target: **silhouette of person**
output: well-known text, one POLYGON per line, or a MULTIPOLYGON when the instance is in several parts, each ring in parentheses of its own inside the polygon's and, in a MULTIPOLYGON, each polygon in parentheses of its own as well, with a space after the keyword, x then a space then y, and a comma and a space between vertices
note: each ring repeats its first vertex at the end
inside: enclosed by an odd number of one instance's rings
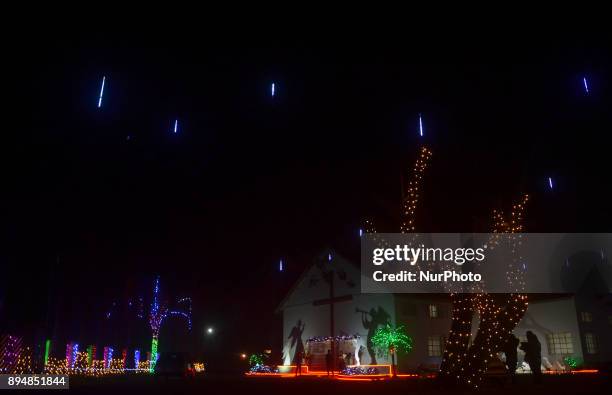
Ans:
POLYGON ((365 349, 366 348, 362 345, 360 345, 358 352, 358 359, 359 359, 358 363, 361 365, 362 360, 365 349))
POLYGON ((352 354, 350 353, 346 353, 344 358, 345 360, 346 365, 348 366, 352 364, 352 354))
POLYGON ((292 329, 288 337, 291 339, 291 349, 295 346, 295 350, 293 360, 293 364, 297 365, 298 354, 304 355, 304 345, 302 339, 302 335, 304 330, 305 324, 299 319, 296 324, 292 329))
POLYGON ((296 367, 295 376, 301 375, 301 374, 303 354, 301 351, 296 353, 296 367))
POLYGON ((344 354, 340 353, 339 353, 337 357, 337 363, 338 369, 339 371, 343 371, 345 370, 347 366, 344 354))
POLYGON ((503 348, 506 358, 506 364, 512 383, 516 383, 517 354, 517 348, 519 344, 519 340, 514 334, 510 334, 503 348))
POLYGON ((332 369, 333 357, 331 350, 332 349, 328 349, 326 354, 325 357, 327 373, 328 377, 330 375, 330 371, 333 373, 332 369))
POLYGON ((525 351, 525 355, 524 360, 528 363, 533 374, 534 383, 540 383, 542 379, 541 366, 541 345, 536 335, 532 331, 527 331, 526 334, 527 338, 527 342, 523 342, 521 345, 521 349, 525 351))

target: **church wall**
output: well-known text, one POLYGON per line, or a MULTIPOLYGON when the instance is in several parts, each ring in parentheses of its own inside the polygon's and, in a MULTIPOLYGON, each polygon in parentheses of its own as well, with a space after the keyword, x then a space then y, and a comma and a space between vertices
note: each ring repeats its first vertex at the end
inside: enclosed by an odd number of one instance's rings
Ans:
MULTIPOLYGON (((563 364, 563 357, 570 356, 582 362, 583 358, 583 352, 580 337, 580 333, 576 316, 576 309, 573 296, 549 301, 541 301, 530 304, 522 320, 513 332, 522 342, 525 341, 526 331, 530 330, 537 336, 541 344, 541 352, 543 360, 543 366, 550 368, 546 362, 548 361, 554 370, 559 368, 558 363, 563 364), (571 333, 571 343, 572 353, 564 354, 557 354, 552 352, 549 342, 550 336, 564 334, 571 333)), ((518 358, 519 363, 523 361, 524 353, 519 350, 518 358)))
POLYGON ((612 331, 612 297, 609 295, 605 297, 591 293, 586 293, 574 296, 577 310, 576 317, 580 329, 581 337, 580 341, 584 352, 584 361, 587 366, 596 366, 612 362, 612 338, 609 336, 612 331), (594 348, 587 345, 587 336, 591 336, 594 343, 594 348))
POLYGON ((398 355, 398 371, 403 372, 409 372, 420 368, 433 371, 437 370, 441 362, 445 340, 451 327, 451 303, 446 299, 434 296, 430 297, 423 295, 396 295, 396 305, 397 325, 404 325, 407 333, 413 340, 413 349, 408 353, 398 355), (435 306, 436 316, 430 316, 430 306, 435 306), (433 342, 428 347, 429 341, 433 342))
MULTIPOLYGON (((386 317, 391 323, 395 323, 395 312, 392 295, 376 294, 364 295, 354 294, 352 300, 335 303, 335 335, 357 335, 361 337, 357 341, 357 350, 360 346, 364 347, 361 358, 361 364, 370 364, 372 359, 367 344, 368 335, 374 334, 374 326, 379 327, 386 317), (379 325, 372 325, 372 312, 374 316, 374 321, 379 325), (372 329, 365 328, 370 325, 372 329)), ((298 305, 286 306, 283 312, 283 364, 287 365, 292 364, 295 353, 300 346, 298 323, 303 330, 301 334, 301 342, 306 349, 308 338, 330 336, 330 310, 328 304, 317 306, 306 302, 298 305)), ((377 358, 377 363, 389 363, 389 358, 377 358)))

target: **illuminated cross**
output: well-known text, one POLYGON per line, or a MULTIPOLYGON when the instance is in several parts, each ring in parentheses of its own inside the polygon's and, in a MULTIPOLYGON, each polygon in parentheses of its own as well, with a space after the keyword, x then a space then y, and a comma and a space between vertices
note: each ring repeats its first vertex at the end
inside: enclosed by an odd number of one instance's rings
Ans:
MULTIPOLYGON (((334 279, 336 272, 333 268, 329 269, 329 266, 321 266, 323 278, 329 285, 329 298, 317 300, 313 301, 313 306, 319 306, 330 305, 330 335, 332 339, 331 341, 332 367, 332 375, 336 368, 336 356, 335 325, 334 308, 336 303, 349 301, 353 299, 353 295, 345 295, 336 297, 334 294, 334 279)), ((342 277, 338 276, 341 280, 342 277)))

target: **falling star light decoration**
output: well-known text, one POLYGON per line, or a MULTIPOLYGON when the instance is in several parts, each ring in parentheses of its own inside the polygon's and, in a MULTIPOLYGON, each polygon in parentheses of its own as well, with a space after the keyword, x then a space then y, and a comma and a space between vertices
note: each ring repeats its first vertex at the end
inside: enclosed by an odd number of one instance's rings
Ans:
POLYGON ((175 135, 178 131, 178 119, 176 119, 174 123, 173 133, 174 131, 175 135))
POLYGON ((103 96, 105 85, 105 77, 104 75, 101 84, 100 92, 98 102, 97 108, 101 108, 102 104, 103 96))
POLYGON ((421 137, 423 137, 424 136, 423 127, 422 117, 420 113, 419 114, 419 132, 421 137))
POLYGON ((586 77, 583 77, 583 83, 585 91, 585 92, 588 96, 589 93, 589 89, 588 84, 586 77))
POLYGON ((363 235, 363 229, 361 228, 359 228, 358 234, 359 232, 359 237, 362 237, 363 235))
POLYGON ((283 264, 283 260, 281 259, 279 262, 279 271, 282 272, 284 268, 283 264))
POLYGON ((274 97, 275 97, 276 90, 275 89, 275 84, 273 81, 271 84, 271 96, 274 97))
POLYGON ((550 189, 552 190, 553 188, 553 182, 552 177, 548 177, 548 184, 550 189))

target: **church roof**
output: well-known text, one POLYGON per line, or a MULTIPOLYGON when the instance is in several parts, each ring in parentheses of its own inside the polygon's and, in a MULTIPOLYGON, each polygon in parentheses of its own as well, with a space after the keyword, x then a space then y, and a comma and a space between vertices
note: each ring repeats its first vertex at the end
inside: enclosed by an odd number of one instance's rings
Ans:
POLYGON ((315 299, 319 299, 328 297, 327 289, 316 285, 320 282, 328 282, 330 272, 334 272, 334 289, 337 294, 360 294, 360 283, 359 279, 360 273, 359 267, 334 251, 328 250, 314 258, 311 264, 306 267, 276 309, 275 312, 279 313, 287 307, 291 305, 310 303, 315 299))

